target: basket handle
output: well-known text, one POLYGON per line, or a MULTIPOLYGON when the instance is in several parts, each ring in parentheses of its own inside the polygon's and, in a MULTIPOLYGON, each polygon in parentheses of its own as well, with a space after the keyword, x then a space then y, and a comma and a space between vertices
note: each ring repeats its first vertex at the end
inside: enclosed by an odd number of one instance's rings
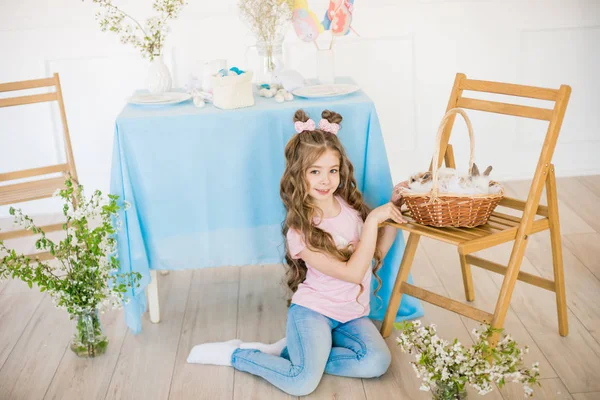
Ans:
POLYGON ((432 175, 433 183, 431 191, 431 200, 435 200, 438 196, 438 176, 439 152, 441 144, 441 140, 444 129, 448 121, 452 115, 457 114, 461 115, 465 121, 467 126, 470 139, 470 147, 469 170, 470 172, 472 170, 474 159, 474 135, 471 122, 465 111, 460 108, 453 108, 448 110, 442 119, 439 126, 436 141, 436 148, 433 156, 432 175))

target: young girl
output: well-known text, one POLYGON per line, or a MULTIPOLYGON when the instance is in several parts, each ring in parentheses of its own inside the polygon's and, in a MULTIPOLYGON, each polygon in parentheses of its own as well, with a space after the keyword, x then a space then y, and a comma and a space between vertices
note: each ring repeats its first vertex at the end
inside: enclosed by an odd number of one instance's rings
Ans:
POLYGON ((260 376, 290 395, 299 396, 307 395, 316 389, 324 373, 340 376, 362 378, 378 377, 386 372, 391 362, 391 355, 386 343, 368 317, 371 279, 395 239, 397 229, 390 227, 378 229, 379 224, 389 219, 400 223, 404 222, 398 209, 389 203, 370 211, 357 188, 352 166, 337 135, 343 117, 334 112, 324 111, 318 125, 299 109, 294 116, 296 133, 285 147, 286 166, 279 190, 287 212, 282 234, 286 237, 286 254, 288 285, 293 293, 287 319, 286 337, 275 344, 243 343, 239 340, 198 345, 193 348, 188 358, 189 363, 225 365, 260 376))

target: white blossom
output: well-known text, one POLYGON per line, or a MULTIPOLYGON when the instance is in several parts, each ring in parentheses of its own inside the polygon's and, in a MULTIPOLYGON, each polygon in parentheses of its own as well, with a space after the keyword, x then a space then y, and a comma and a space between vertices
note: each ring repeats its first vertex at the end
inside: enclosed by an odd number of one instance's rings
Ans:
POLYGON ((531 382, 536 382, 539 375, 539 363, 534 363, 530 370, 522 367, 522 355, 528 350, 518 348, 513 338, 509 335, 504 336, 492 350, 489 346, 489 339, 494 333, 487 325, 471 331, 478 341, 472 347, 467 348, 457 341, 450 343, 437 335, 435 325, 422 326, 419 320, 408 323, 404 323, 397 326, 401 332, 396 341, 404 353, 415 353, 415 361, 411 362, 412 367, 416 374, 422 381, 421 390, 430 390, 430 384, 436 387, 440 384, 463 388, 465 384, 469 384, 480 394, 486 394, 493 390, 494 383, 500 387, 506 382, 516 382, 524 384, 525 396, 531 396, 532 390, 526 383, 531 382), (488 363, 489 349, 495 354, 494 363, 488 363))
POLYGON ((99 4, 101 8, 95 15, 102 31, 110 31, 114 32, 118 35, 121 42, 125 44, 130 44, 141 51, 143 57, 153 60, 157 56, 161 56, 166 36, 169 30, 166 22, 169 19, 176 19, 185 4, 185 0, 155 0, 152 7, 159 15, 148 18, 144 26, 128 14, 116 6, 112 4, 112 0, 93 0, 93 2, 99 4))
POLYGON ((32 220, 19 209, 10 208, 16 224, 26 227, 39 235, 36 245, 45 250, 54 250, 57 259, 50 262, 41 262, 32 266, 27 256, 13 253, 0 240, 0 252, 9 255, 0 259, 0 278, 4 278, 9 273, 30 283, 34 283, 47 291, 56 307, 66 310, 72 315, 97 308, 101 310, 122 307, 125 297, 116 286, 119 277, 126 279, 124 287, 130 287, 138 282, 137 274, 120 274, 118 261, 114 258, 116 254, 116 241, 112 236, 115 231, 114 220, 119 221, 118 207, 115 199, 108 200, 97 191, 87 200, 84 196, 82 187, 73 185, 68 179, 65 183, 66 189, 53 193, 66 201, 62 208, 66 214, 65 239, 56 244, 45 236, 44 232, 37 228, 32 220), (94 218, 98 219, 99 225, 93 227, 89 224, 94 218), (103 207, 107 205, 111 205, 105 211, 103 207))

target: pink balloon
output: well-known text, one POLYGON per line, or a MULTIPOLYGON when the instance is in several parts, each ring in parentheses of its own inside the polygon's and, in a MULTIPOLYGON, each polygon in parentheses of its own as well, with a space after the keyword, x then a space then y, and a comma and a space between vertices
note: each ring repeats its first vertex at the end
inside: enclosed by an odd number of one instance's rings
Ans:
POLYGON ((352 20, 352 4, 347 0, 330 0, 328 11, 328 16, 331 21, 330 29, 334 36, 342 36, 348 34, 352 20))

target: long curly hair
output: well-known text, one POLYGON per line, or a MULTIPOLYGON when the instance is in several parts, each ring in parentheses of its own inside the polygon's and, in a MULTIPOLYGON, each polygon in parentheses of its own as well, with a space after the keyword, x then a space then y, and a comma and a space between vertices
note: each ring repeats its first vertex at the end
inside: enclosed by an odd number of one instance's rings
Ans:
MULTIPOLYGON (((322 219, 322 210, 317 206, 309 195, 309 187, 306 177, 306 173, 311 165, 328 150, 335 151, 340 157, 339 169, 340 185, 333 194, 345 200, 347 204, 358 212, 363 221, 371 210, 364 201, 354 177, 354 167, 348 158, 340 141, 336 135, 319 129, 302 131, 291 138, 285 149, 286 167, 280 182, 280 195, 286 209, 286 217, 282 224, 282 232, 285 239, 290 229, 296 229, 303 237, 308 249, 330 255, 343 262, 347 262, 352 254, 352 250, 350 246, 341 249, 337 247, 331 234, 315 226, 312 218, 322 219)), ((296 292, 300 283, 306 279, 307 269, 304 260, 291 258, 286 239, 285 244, 285 259, 288 266, 286 276, 287 284, 292 293, 296 292)), ((322 113, 322 118, 332 123, 340 124, 342 120, 342 115, 325 109, 322 113)), ((375 251, 373 273, 378 283, 375 294, 381 286, 381 279, 376 275, 381 266, 381 255, 375 251)), ((302 110, 297 110, 294 116, 294 121, 306 122, 310 117, 302 110)), ((357 299, 364 290, 361 283, 361 288, 357 299)))

